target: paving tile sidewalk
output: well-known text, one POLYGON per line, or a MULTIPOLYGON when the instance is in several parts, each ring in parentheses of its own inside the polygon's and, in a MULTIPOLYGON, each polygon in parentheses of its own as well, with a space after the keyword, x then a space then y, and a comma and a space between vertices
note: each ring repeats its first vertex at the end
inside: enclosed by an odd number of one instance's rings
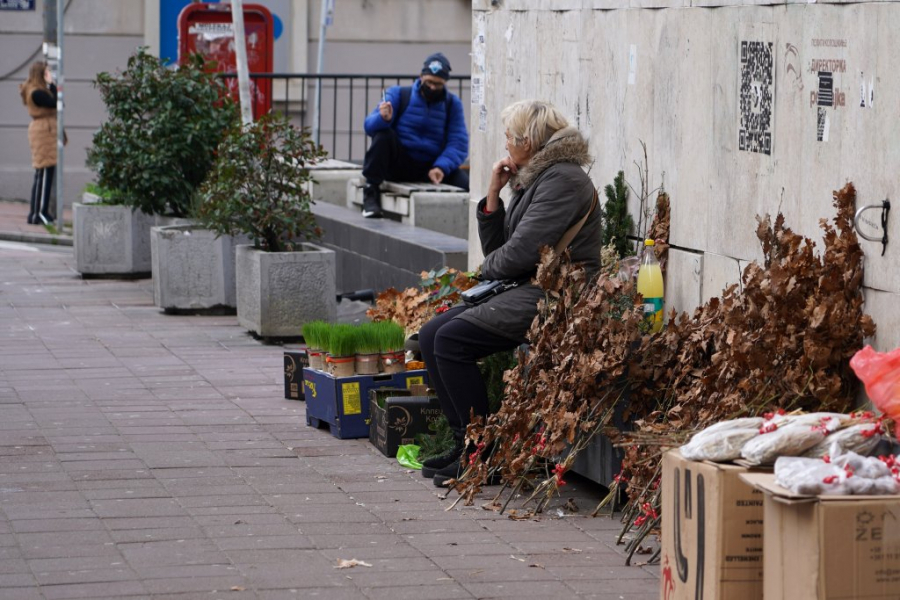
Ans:
POLYGON ((339 440, 304 425, 304 403, 283 399, 282 348, 254 341, 230 316, 166 316, 152 305, 152 281, 81 280, 70 247, 29 246, 7 241, 0 244, 0 599, 124 598, 333 599, 545 598, 657 599, 658 567, 625 567, 621 547, 614 544, 619 521, 585 516, 600 498, 597 486, 573 480, 562 499, 538 521, 512 521, 480 506, 448 508, 455 496, 444 501, 428 481, 377 453, 367 440, 339 440), (559 517, 554 509, 570 496, 576 498, 580 513, 559 517), (337 570, 338 559, 356 559, 373 565, 337 570))

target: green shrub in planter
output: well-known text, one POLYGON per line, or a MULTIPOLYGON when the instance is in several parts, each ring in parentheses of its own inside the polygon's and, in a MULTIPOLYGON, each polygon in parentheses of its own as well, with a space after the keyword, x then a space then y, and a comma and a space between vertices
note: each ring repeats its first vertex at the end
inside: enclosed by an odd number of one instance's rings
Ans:
POLYGON ((215 159, 216 150, 225 133, 238 119, 237 107, 228 95, 224 82, 213 74, 204 72, 204 59, 196 54, 184 65, 170 70, 157 58, 147 53, 146 48, 140 48, 128 60, 127 68, 119 74, 100 73, 94 82, 106 106, 108 117, 94 136, 92 147, 87 150, 87 166, 97 173, 97 184, 109 192, 111 203, 130 206, 146 213, 182 217, 190 214, 192 197, 211 169, 215 159))
POLYGON ((247 234, 253 242, 256 249, 272 252, 292 251, 302 239, 314 240, 322 236, 310 208, 312 203, 306 183, 312 179, 307 166, 325 158, 326 154, 310 137, 308 131, 295 128, 284 115, 272 113, 247 126, 239 125, 231 129, 219 148, 215 166, 200 192, 202 202, 197 217, 204 226, 221 234, 247 234))

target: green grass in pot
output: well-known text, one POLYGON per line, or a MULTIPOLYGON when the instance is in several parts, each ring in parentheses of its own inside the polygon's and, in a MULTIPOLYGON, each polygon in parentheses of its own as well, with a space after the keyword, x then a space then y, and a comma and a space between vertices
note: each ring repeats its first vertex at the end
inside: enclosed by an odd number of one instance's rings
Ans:
POLYGON ((307 346, 312 349, 321 350, 325 349, 327 346, 332 325, 324 321, 318 320, 305 323, 302 328, 302 335, 307 346))
POLYGON ((357 354, 367 355, 370 354, 378 354, 380 351, 380 341, 377 328, 375 323, 368 322, 362 324, 357 327, 357 354))
POLYGON ((393 321, 387 320, 373 323, 377 332, 379 348, 381 353, 386 353, 403 351, 406 339, 404 328, 393 321))
POLYGON ((356 355, 357 337, 357 327, 349 324, 337 324, 332 327, 329 338, 327 347, 329 354, 333 357, 347 357, 356 355))

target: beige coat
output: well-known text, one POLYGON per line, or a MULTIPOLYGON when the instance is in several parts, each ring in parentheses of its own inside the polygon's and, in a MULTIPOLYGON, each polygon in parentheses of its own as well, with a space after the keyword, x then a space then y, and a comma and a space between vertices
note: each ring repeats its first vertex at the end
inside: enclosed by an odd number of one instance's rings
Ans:
POLYGON ((38 169, 55 166, 57 161, 57 112, 55 108, 46 108, 35 105, 32 99, 32 94, 37 88, 33 85, 26 88, 27 108, 32 120, 28 129, 28 134, 32 157, 33 168, 38 169))

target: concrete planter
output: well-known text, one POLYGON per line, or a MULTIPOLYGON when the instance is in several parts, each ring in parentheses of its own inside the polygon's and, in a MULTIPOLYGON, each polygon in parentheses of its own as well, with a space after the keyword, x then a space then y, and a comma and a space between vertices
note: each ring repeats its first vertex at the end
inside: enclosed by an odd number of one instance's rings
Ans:
POLYGON ((77 271, 86 277, 125 277, 132 278, 149 277, 151 273, 150 227, 161 225, 172 225, 186 222, 186 220, 147 214, 126 206, 75 203, 73 207, 74 233, 73 239, 77 271))
POLYGON ((237 293, 237 317, 240 325, 262 337, 300 337, 303 324, 314 320, 335 321, 337 308, 335 278, 336 259, 334 251, 313 244, 303 243, 301 251, 273 253, 257 250, 248 245, 236 246, 235 262, 237 293))
POLYGON ((242 236, 236 239, 225 235, 216 238, 215 232, 193 225, 171 225, 151 228, 150 234, 154 296, 154 304, 168 312, 185 312, 214 310, 233 313, 236 306, 234 251, 236 244, 249 244, 249 238, 242 236))

